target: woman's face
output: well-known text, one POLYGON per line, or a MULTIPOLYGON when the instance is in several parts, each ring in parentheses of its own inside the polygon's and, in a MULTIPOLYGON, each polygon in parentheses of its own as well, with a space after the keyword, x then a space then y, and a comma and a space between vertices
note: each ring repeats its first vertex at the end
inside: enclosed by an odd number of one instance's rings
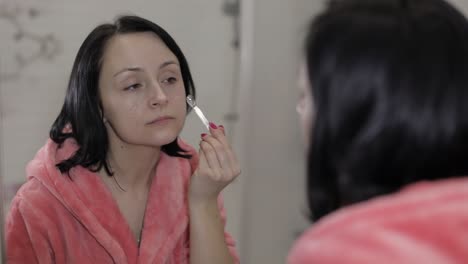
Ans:
POLYGON ((103 53, 101 72, 99 79, 99 93, 102 104, 102 110, 110 140, 116 139, 126 144, 155 147, 159 147, 169 143, 176 139, 180 132, 185 121, 186 111, 185 90, 179 63, 177 58, 167 47, 157 35, 149 32, 142 33, 131 33, 118 35, 109 40, 103 53))
POLYGON ((302 135, 303 141, 308 147, 311 142, 309 142, 310 138, 310 131, 315 115, 314 111, 313 100, 310 83, 308 75, 307 67, 306 63, 301 63, 298 76, 299 98, 296 107, 297 112, 299 115, 300 124, 302 135))

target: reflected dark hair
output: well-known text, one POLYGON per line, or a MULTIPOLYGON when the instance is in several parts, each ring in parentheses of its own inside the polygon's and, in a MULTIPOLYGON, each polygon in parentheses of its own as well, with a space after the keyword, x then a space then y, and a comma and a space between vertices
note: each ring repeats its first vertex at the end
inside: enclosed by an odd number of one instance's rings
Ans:
POLYGON ((308 157, 307 196, 312 220, 316 220, 340 207, 363 201, 376 196, 397 191, 406 185, 416 182, 468 175, 468 22, 460 12, 443 0, 343 0, 329 2, 328 8, 312 22, 306 42, 306 59, 315 108, 315 117, 311 130, 311 144, 308 157))
MULTIPOLYGON (((98 171, 104 166, 108 175, 113 175, 107 160, 107 155, 109 144, 106 130, 103 119, 98 89, 98 82, 102 63, 102 59, 106 45, 112 37, 122 34, 142 32, 153 32, 159 37, 177 58, 179 62, 186 94, 190 94, 195 97, 195 88, 186 58, 174 40, 164 29, 152 22, 136 16, 121 16, 112 24, 103 24, 95 28, 86 38, 79 50, 72 69, 64 104, 59 115, 53 124, 50 133, 50 138, 59 145, 69 138, 75 139, 79 148, 73 156, 57 164, 58 169, 63 173, 67 173, 72 168, 78 165, 85 167, 93 171, 98 171), (65 128, 69 126, 71 130, 65 128)), ((162 147, 162 151, 171 156, 186 158, 192 158, 179 145, 176 138, 174 141, 162 147)))

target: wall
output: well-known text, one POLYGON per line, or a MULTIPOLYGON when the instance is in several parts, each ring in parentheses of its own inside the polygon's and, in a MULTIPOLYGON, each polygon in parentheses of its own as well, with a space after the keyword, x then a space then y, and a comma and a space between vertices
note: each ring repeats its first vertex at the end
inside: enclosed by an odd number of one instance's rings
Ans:
POLYGON ((290 247, 296 236, 307 224, 305 220, 304 188, 303 181, 304 176, 303 147, 301 143, 295 106, 298 95, 296 79, 303 38, 309 18, 321 8, 322 1, 297 0, 293 1, 271 0, 258 0, 254 1, 244 0, 243 5, 242 45, 241 67, 249 69, 241 72, 242 93, 241 100, 245 104, 241 109, 241 117, 240 128, 244 129, 243 152, 244 200, 241 241, 244 263, 283 263, 290 247))
POLYGON ((463 12, 466 14, 468 14, 468 0, 449 0, 447 1, 453 4, 463 12))

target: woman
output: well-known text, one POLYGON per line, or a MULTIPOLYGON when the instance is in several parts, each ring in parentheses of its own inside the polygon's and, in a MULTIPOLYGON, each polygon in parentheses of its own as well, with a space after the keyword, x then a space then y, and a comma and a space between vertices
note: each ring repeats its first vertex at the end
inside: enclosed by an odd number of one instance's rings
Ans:
POLYGON ((301 98, 297 107, 309 145, 307 185, 308 202, 313 220, 317 222, 296 242, 288 258, 288 263, 380 263, 468 263, 468 23, 467 18, 444 0, 344 0, 330 2, 326 10, 313 21, 306 44, 306 61, 302 71, 301 98))
POLYGON ((154 23, 135 16, 120 17, 114 24, 100 25, 90 33, 80 48, 73 67, 63 107, 50 132, 50 139, 27 166, 28 180, 18 192, 12 203, 7 223, 7 263, 238 263, 233 240, 224 230, 225 217, 222 202, 218 197, 222 189, 240 174, 239 164, 224 134, 224 128, 211 123, 210 135, 202 134, 199 153, 179 139, 188 109, 185 99, 188 94, 195 95, 194 84, 184 55, 170 35, 154 23))

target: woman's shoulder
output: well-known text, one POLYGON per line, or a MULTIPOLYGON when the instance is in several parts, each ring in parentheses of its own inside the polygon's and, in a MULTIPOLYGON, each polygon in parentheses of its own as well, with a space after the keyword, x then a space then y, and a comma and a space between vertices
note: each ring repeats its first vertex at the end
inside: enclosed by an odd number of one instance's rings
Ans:
POLYGON ((25 182, 18 190, 12 200, 10 204, 10 217, 12 216, 11 214, 20 214, 24 216, 24 214, 30 214, 39 216, 46 211, 54 207, 55 202, 53 201, 55 200, 53 196, 41 182, 36 178, 32 177, 25 182))
POLYGON ((468 260, 468 253, 459 254, 456 252, 468 252, 468 243, 461 241, 459 234, 468 232, 468 226, 460 224, 468 220, 468 179, 463 179, 428 183, 420 183, 407 187, 400 192, 376 198, 351 206, 343 208, 325 217, 309 228, 295 244, 290 253, 289 263, 308 263, 314 261, 318 263, 448 263, 446 257, 468 260), (452 248, 446 248, 449 243, 452 248))

